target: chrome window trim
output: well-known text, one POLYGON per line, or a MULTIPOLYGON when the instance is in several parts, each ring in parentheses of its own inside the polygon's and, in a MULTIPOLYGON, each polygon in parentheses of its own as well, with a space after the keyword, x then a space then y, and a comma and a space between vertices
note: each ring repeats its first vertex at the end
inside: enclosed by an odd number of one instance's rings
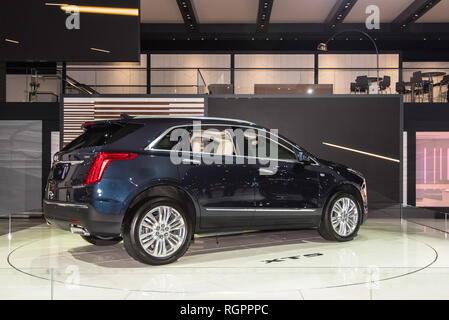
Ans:
MULTIPOLYGON (((146 151, 150 151, 181 152, 188 152, 186 151, 181 151, 158 149, 153 147, 167 134, 174 129, 179 128, 185 127, 189 127, 194 126, 189 124, 184 124, 180 125, 173 126, 169 128, 164 131, 148 145, 143 149, 146 151)), ((283 138, 266 130, 265 128, 259 128, 251 126, 247 126, 236 124, 214 124, 208 123, 206 124, 201 124, 201 126, 219 126, 238 127, 243 128, 260 130, 273 135, 277 137, 299 152, 304 151, 283 138)), ((290 162, 299 163, 299 160, 287 160, 267 158, 238 155, 237 154, 232 156, 234 157, 255 158, 265 160, 276 160, 280 162, 290 162)), ((312 165, 319 165, 318 161, 311 157, 312 165)), ((216 154, 204 153, 198 153, 201 154, 214 155, 216 154)), ((285 145, 278 143, 282 146, 288 149, 285 145)), ((189 153, 194 154, 191 150, 189 153)), ((211 119, 210 117, 205 119, 211 119)), ((252 125, 253 123, 248 122, 252 125)), ((291 150, 291 148, 290 151, 295 152, 291 150)))
MULTIPOLYGON (((179 152, 193 155, 194 158, 201 158, 201 155, 204 155, 217 156, 217 154, 207 153, 201 153, 189 151, 179 151, 173 150, 157 149, 153 149, 149 151, 164 152, 175 152, 179 153, 179 152)), ((227 157, 234 157, 252 159, 258 159, 268 161, 272 161, 276 159, 258 157, 247 156, 237 155, 220 155, 218 156, 227 157)), ((296 160, 285 160, 277 159, 275 160, 279 162, 298 163, 300 162, 296 160)), ((222 163, 225 164, 227 163, 222 163)))

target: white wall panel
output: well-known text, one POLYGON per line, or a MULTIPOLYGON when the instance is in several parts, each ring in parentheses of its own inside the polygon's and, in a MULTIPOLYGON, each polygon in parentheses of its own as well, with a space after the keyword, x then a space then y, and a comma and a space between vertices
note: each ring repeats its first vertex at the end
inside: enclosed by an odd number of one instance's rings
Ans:
POLYGON ((146 54, 141 54, 140 63, 107 63, 85 64, 67 64, 67 75, 79 82, 90 86, 94 89, 103 94, 123 94, 146 93, 146 67, 147 63, 146 58, 146 54), (112 87, 95 87, 98 85, 108 85, 112 87))
POLYGON ((254 84, 312 84, 314 81, 314 54, 241 54, 235 56, 235 68, 289 68, 306 69, 304 70, 235 70, 235 94, 254 94, 254 84))
POLYGON ((189 68, 180 70, 151 70, 151 82, 152 86, 157 85, 161 86, 166 85, 167 87, 157 88, 159 87, 152 87, 152 93, 197 93, 196 85, 203 85, 203 83, 197 69, 199 69, 206 85, 230 83, 230 54, 151 54, 151 68, 189 68), (218 68, 218 70, 207 70, 204 68, 218 68), (193 87, 181 87, 189 85, 193 87), (170 86, 179 86, 177 87, 168 87, 170 86))

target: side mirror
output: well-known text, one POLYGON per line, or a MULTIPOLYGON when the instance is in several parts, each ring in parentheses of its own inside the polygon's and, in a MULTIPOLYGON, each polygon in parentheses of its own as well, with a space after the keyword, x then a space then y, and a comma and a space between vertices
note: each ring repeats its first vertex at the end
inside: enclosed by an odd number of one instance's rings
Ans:
POLYGON ((302 163, 310 161, 309 160, 309 156, 305 153, 302 151, 301 150, 298 154, 298 161, 302 163))

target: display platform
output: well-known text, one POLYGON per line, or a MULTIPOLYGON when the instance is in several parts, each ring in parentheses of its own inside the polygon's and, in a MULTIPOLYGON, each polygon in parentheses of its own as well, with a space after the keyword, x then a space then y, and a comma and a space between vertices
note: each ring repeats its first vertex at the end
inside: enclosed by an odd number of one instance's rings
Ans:
POLYGON ((353 242, 335 243, 323 240, 315 230, 263 232, 248 232, 240 234, 197 237, 186 255, 174 264, 162 266, 148 266, 135 261, 127 255, 122 243, 114 246, 100 247, 90 245, 78 236, 51 227, 41 223, 12 221, 12 233, 5 232, 8 220, 1 220, 0 247, 0 281, 9 289, 0 291, 1 299, 15 298, 36 299, 161 299, 326 299, 449 298, 449 279, 439 276, 449 269, 448 241, 445 233, 408 222, 386 217, 381 219, 370 219, 360 230, 359 235, 353 242))

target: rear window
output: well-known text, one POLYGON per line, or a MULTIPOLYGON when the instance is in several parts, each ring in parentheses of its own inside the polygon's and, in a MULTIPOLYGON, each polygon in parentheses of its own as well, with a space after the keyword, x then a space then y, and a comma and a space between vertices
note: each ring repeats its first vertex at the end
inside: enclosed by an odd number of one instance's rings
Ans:
POLYGON ((112 143, 130 134, 143 126, 142 124, 129 124, 131 123, 124 124, 119 123, 115 124, 94 125, 87 127, 86 131, 63 148, 63 151, 72 151, 83 148, 90 147, 101 146, 112 143))

